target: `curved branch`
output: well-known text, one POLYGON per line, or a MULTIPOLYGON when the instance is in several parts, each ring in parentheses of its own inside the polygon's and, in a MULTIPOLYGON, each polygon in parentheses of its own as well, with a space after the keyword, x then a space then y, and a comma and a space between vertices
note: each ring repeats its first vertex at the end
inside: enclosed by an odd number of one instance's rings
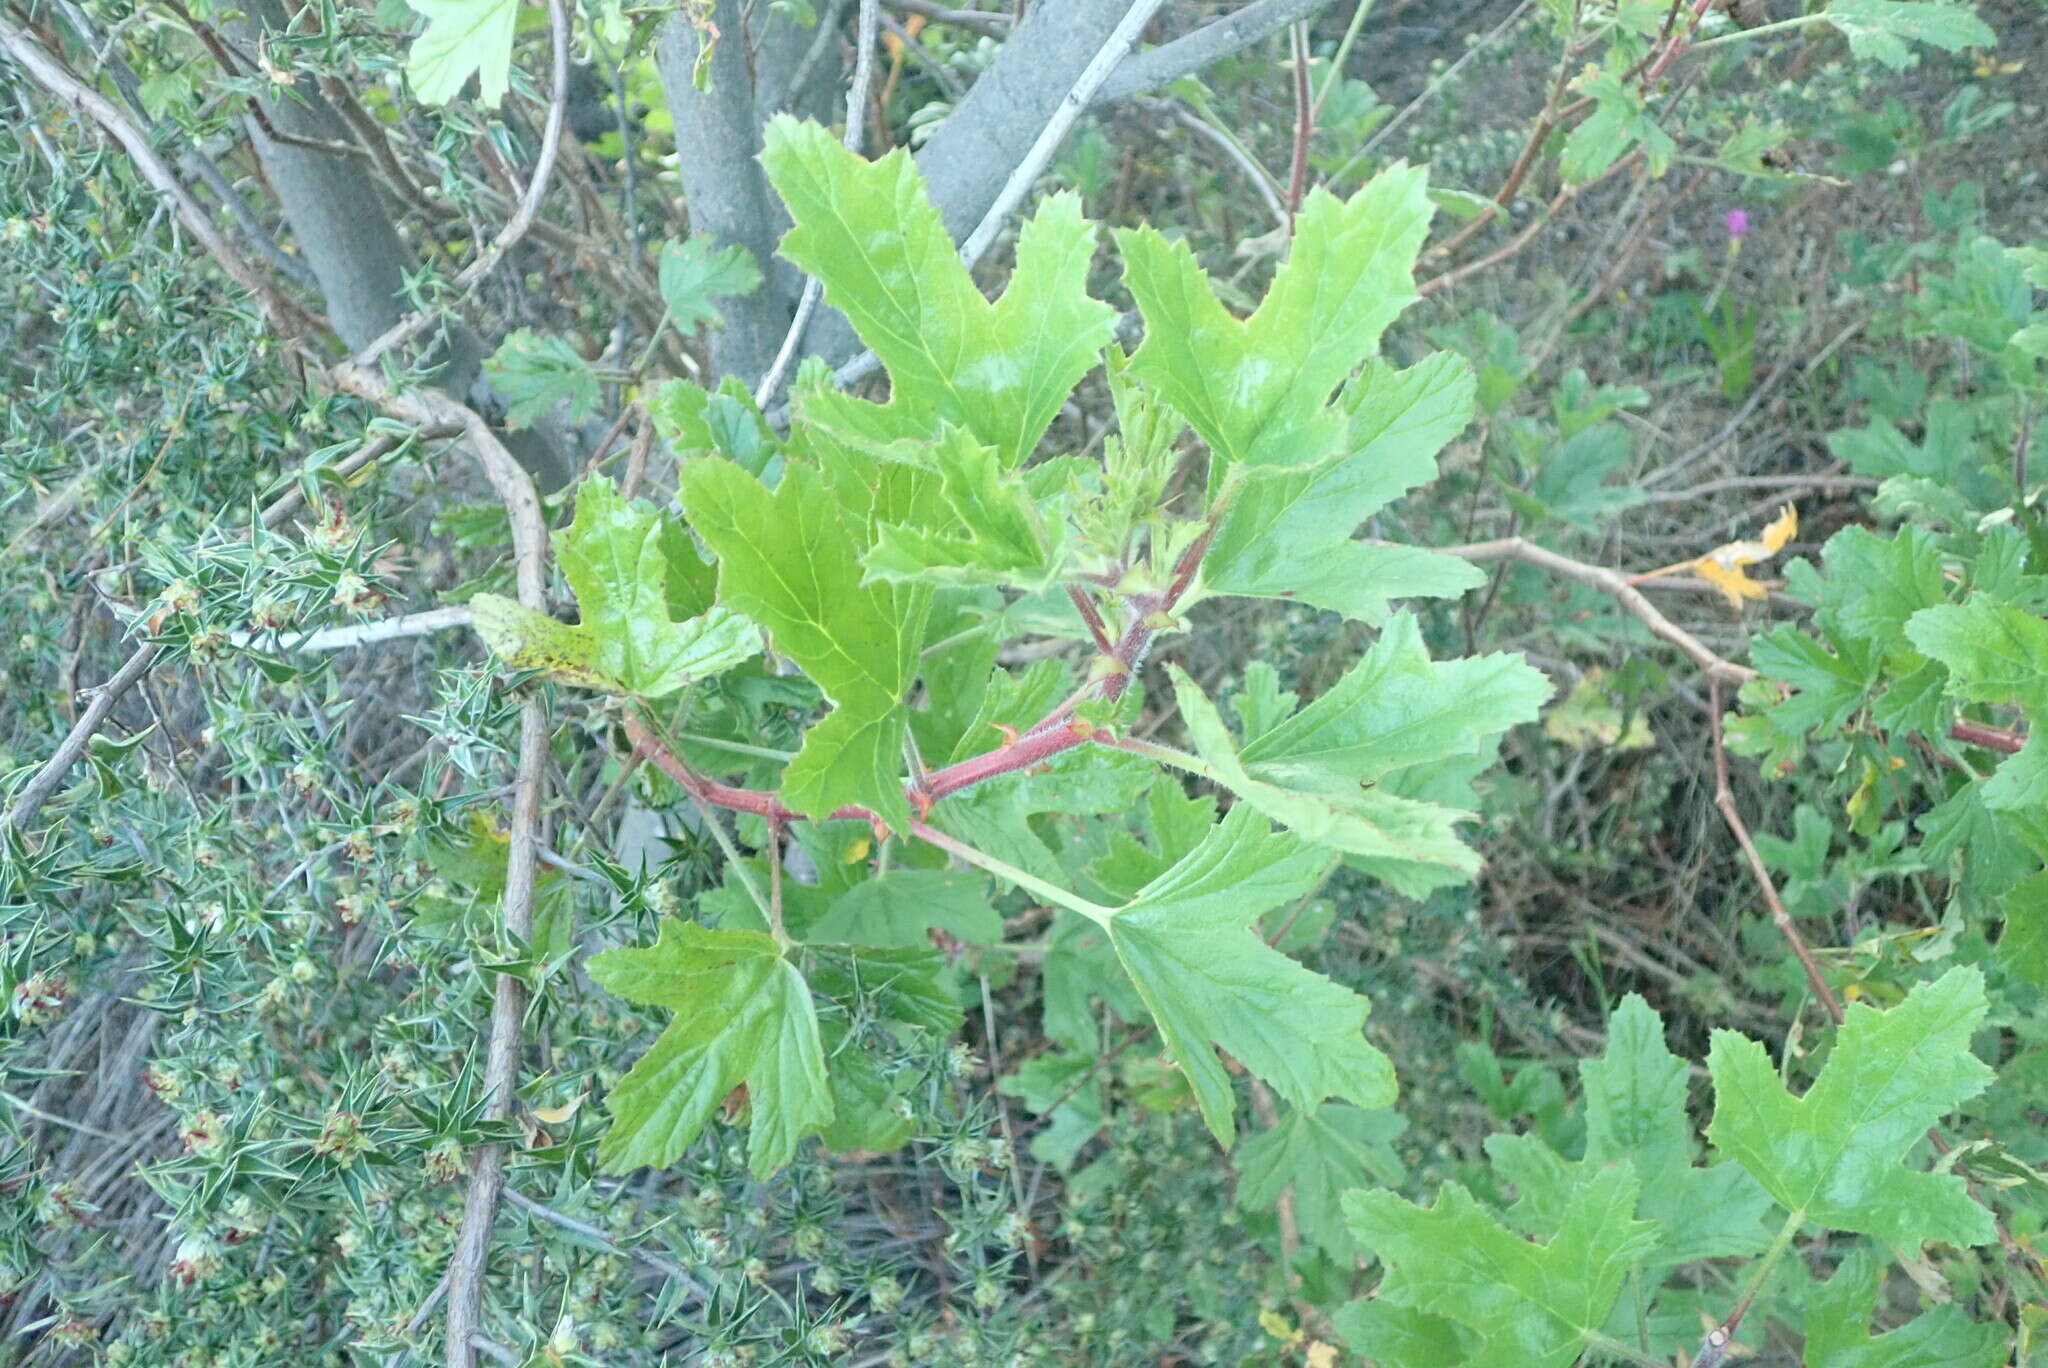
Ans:
POLYGON ((168 167, 142 130, 121 109, 82 81, 23 29, 0 13, 0 48, 46 91, 88 116, 120 144, 146 182, 172 204, 180 221, 230 277, 256 295, 270 324, 289 338, 324 330, 324 324, 283 293, 276 284, 215 227, 210 217, 168 167))
POLYGON ((1679 649, 1711 678, 1738 685, 1758 677, 1757 671, 1724 659, 1692 635, 1669 620, 1625 576, 1609 568, 1577 561, 1536 545, 1518 536, 1490 542, 1445 548, 1445 552, 1478 564, 1508 561, 1524 563, 1613 595, 1625 610, 1642 622, 1654 635, 1679 649))
MULTIPOLYGON (((395 418, 422 428, 459 428, 507 510, 513 535, 518 600, 527 609, 545 613, 546 520, 533 481, 479 414, 436 391, 394 391, 381 371, 350 362, 335 366, 328 374, 339 389, 371 402, 395 418)), ((486 1261, 504 1182, 505 1147, 495 1144, 481 1147, 474 1159, 450 1274, 446 1319, 449 1368, 474 1368, 486 1261)), ((501 918, 509 942, 525 945, 532 940, 534 892, 539 860, 540 803, 548 756, 549 726, 543 695, 536 689, 524 702, 501 918)), ((528 992, 522 978, 500 973, 496 982, 484 1077, 486 1118, 497 1121, 510 1117, 517 1081, 528 992)))
MULTIPOLYGON (((548 0, 552 51, 552 90, 534 173, 513 214, 489 246, 456 276, 455 285, 465 293, 491 273, 531 228, 548 189, 558 157, 568 98, 570 33, 568 16, 562 0, 548 0)), ((365 366, 373 363, 385 352, 410 340, 426 329, 436 315, 423 310, 403 319, 363 348, 354 359, 365 366)))
POLYGON ((1241 10, 1217 20, 1185 36, 1125 62, 1103 86, 1096 99, 1101 103, 1117 102, 1147 92, 1202 69, 1274 35, 1326 7, 1332 0, 1257 0, 1241 10))

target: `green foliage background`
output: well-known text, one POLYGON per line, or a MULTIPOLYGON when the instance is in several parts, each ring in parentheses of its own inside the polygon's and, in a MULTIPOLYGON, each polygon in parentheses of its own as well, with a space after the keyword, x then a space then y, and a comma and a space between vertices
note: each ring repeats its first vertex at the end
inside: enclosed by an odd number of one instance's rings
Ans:
MULTIPOLYGON (((1720 1326, 1761 1362, 1915 1366, 2039 1362, 2048 916, 2048 586, 2037 491, 2048 448, 2048 245, 2027 138, 2041 8, 1852 0, 1762 17, 1659 4, 1329 8, 1303 29, 1302 204, 1285 209, 1300 120, 1285 34, 1081 124, 994 257, 970 272, 905 153, 863 160, 815 121, 769 123, 761 162, 793 221, 777 264, 689 227, 647 13, 571 5, 576 61, 609 74, 534 237, 467 296, 446 283, 502 223, 546 112, 547 25, 499 0, 329 10, 262 53, 271 70, 353 84, 424 204, 404 229, 426 263, 407 288, 483 333, 504 429, 564 431, 590 475, 549 495, 553 612, 516 601, 507 516, 459 443, 335 392, 182 232, 127 156, 14 62, 0 72, 19 114, 0 135, 0 641, 0 800, 10 801, 138 643, 159 653, 51 802, 0 855, 0 1359, 33 1363, 400 1364, 445 1356, 440 1312, 476 1154, 498 1146, 509 1177, 482 1274, 484 1354, 530 1364, 1707 1363, 1720 1326), (780 403, 710 374, 713 339, 793 268, 872 346, 886 378, 842 391, 813 357, 780 403), (538 695, 551 722, 532 936, 502 929, 520 710, 538 695), (1791 502, 1796 541, 1747 571, 1771 592, 1726 604, 1696 562, 1791 502), (516 1104, 493 1113, 484 1062, 499 977, 526 985, 516 1104), (931 802, 911 777, 975 773, 1046 716, 1087 737, 931 802), (442 607, 472 625, 329 650, 307 635, 442 607), (1703 669, 1588 567, 1612 567, 1717 663, 1703 669), (1715 808, 1722 737, 1755 869, 1715 808), (1103 651, 1065 589, 1106 617, 1103 651)), ((244 120, 268 76, 203 77, 216 12, 90 4, 4 13, 147 119, 160 146, 216 156, 274 221, 244 120)), ((918 146, 996 58, 998 38, 941 18, 884 48, 868 146, 918 146)), ((827 39, 852 7, 756 6, 827 39)))

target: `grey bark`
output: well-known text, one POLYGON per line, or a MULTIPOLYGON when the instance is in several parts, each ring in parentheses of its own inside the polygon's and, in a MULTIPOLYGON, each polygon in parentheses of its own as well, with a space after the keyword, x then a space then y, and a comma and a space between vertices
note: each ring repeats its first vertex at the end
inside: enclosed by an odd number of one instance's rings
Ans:
POLYGON ((1327 7, 1333 0, 1259 0, 1220 18, 1181 38, 1144 53, 1132 55, 1104 84, 1096 99, 1096 105, 1115 103, 1152 90, 1199 70, 1275 34, 1327 7))
POLYGON ((666 21, 656 50, 656 63, 673 120, 681 181, 692 231, 709 233, 721 244, 738 244, 753 254, 764 270, 765 281, 753 297, 728 310, 726 326, 709 339, 713 372, 739 376, 749 383, 768 368, 793 315, 798 291, 795 272, 776 257, 774 248, 787 221, 756 159, 762 145, 763 116, 757 107, 745 25, 738 0, 718 0, 710 18, 721 34, 709 62, 709 89, 697 90, 692 79, 704 37, 680 15, 666 21))
MULTIPOLYGON (((1095 56, 1130 6, 1123 0, 1046 0, 1032 6, 968 94, 938 128, 916 158, 950 234, 958 242, 975 228, 1088 62, 1095 56)), ((837 365, 861 350, 851 327, 837 311, 822 310, 810 326, 805 349, 837 365)))
MULTIPOLYGON (((714 370, 751 380, 765 371, 789 323, 798 290, 785 267, 773 267, 773 245, 787 222, 755 161, 767 105, 756 106, 747 73, 736 0, 720 0, 712 17, 726 37, 713 59, 713 91, 700 94, 689 83, 698 48, 696 33, 679 18, 669 20, 657 58, 677 130, 677 146, 692 225, 748 246, 772 272, 776 288, 731 308, 727 329, 713 344, 714 370)), ((950 233, 959 241, 975 228, 1080 75, 1130 8, 1128 0, 1035 0, 985 71, 916 157, 950 233)), ((1155 88, 1244 49, 1327 6, 1332 0, 1258 0, 1148 53, 1133 56, 1109 78, 1093 103, 1100 107, 1155 88)), ((839 365, 860 349, 842 314, 822 309, 810 325, 804 350, 839 365)))
MULTIPOLYGON (((250 133, 265 175, 326 302, 326 313, 347 348, 358 350, 398 322, 408 310, 402 284, 419 263, 386 212, 384 196, 363 158, 277 142, 252 121, 250 133)), ((480 369, 489 348, 473 329, 452 319, 431 362, 440 366, 435 386, 488 414, 502 411, 480 369)), ((301 81, 290 97, 265 102, 265 118, 282 135, 317 142, 352 143, 349 127, 310 83, 301 81)), ((524 467, 546 488, 560 488, 574 473, 574 461, 557 434, 538 429, 500 434, 524 467)), ((255 22, 280 31, 288 20, 276 0, 252 0, 255 22)))
POLYGON ((1128 0, 1051 0, 1033 5, 958 107, 935 131, 916 159, 950 233, 958 242, 974 229, 1081 73, 1129 10, 1128 0))

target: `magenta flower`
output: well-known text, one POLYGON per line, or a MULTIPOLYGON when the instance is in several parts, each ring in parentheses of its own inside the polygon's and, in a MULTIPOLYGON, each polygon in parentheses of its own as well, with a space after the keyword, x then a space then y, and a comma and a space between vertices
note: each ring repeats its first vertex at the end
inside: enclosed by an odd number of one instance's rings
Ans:
POLYGON ((1735 208, 1727 211, 1723 217, 1724 226, 1731 239, 1739 241, 1747 233, 1749 226, 1749 217, 1745 209, 1735 208))

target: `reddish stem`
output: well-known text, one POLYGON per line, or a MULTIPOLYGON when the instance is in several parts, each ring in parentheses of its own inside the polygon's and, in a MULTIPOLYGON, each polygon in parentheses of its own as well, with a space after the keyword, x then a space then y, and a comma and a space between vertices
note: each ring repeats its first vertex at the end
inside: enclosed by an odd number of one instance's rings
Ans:
POLYGON ((1068 595, 1088 628, 1098 649, 1106 653, 1113 651, 1114 647, 1100 613, 1087 593, 1080 585, 1071 583, 1067 587, 1068 595))
POLYGON ((1291 46, 1297 122, 1293 145, 1289 192, 1287 203, 1287 230, 1290 240, 1294 233, 1295 223, 1305 192, 1309 146, 1313 131, 1314 113, 1310 90, 1308 45, 1304 35, 1305 26, 1297 23, 1291 31, 1291 46))
MULTIPOLYGON (((994 749, 925 775, 922 786, 906 789, 906 796, 921 813, 943 798, 1002 775, 1027 769, 1096 738, 1096 731, 1088 722, 1070 720, 1071 706, 1063 705, 1022 735, 994 749)), ((1099 681, 1103 700, 1118 700, 1147 656, 1156 633, 1152 615, 1169 612, 1192 582, 1217 528, 1225 505, 1219 501, 1205 528, 1177 562, 1174 577, 1165 595, 1135 595, 1126 603, 1131 622, 1116 643, 1103 647, 1121 668, 1099 681)), ((627 715, 624 725, 636 755, 644 755, 681 787, 704 804, 761 816, 773 822, 803 820, 803 816, 783 804, 775 791, 752 790, 719 783, 696 773, 637 716, 627 715)), ((880 826, 879 816, 863 806, 849 805, 827 814, 830 820, 863 820, 880 826)), ((1098 633, 1098 643, 1107 643, 1106 627, 1098 633)))
POLYGON ((1646 88, 1660 78, 1687 45, 1690 36, 1712 7, 1714 0, 1696 0, 1692 7, 1691 22, 1683 34, 1674 33, 1649 69, 1644 74, 1642 84, 1646 88))
POLYGON ((1951 726, 1948 734, 1951 739, 1969 745, 2008 754, 2018 753, 2026 743, 2026 736, 2009 731, 1959 720, 1951 726))

